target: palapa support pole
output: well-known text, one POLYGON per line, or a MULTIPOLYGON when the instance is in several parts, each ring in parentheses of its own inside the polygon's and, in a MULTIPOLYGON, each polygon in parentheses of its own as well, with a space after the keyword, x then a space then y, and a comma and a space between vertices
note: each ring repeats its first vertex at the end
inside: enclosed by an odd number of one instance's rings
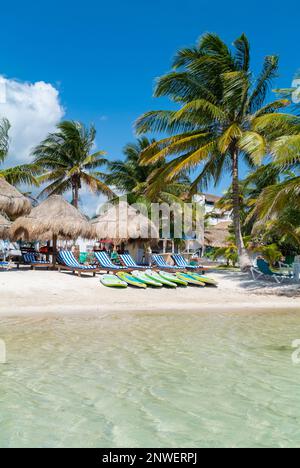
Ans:
POLYGON ((51 245, 51 244, 48 240, 47 242, 47 248, 46 261, 49 261, 49 253, 51 245))
POLYGON ((53 235, 53 268, 55 269, 57 258, 57 236, 55 235, 53 235))

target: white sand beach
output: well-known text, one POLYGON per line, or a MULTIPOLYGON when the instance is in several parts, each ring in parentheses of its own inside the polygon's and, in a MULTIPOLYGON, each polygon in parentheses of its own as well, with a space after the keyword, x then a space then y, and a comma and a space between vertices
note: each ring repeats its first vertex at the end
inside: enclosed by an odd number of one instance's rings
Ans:
POLYGON ((164 289, 160 290, 138 290, 131 288, 124 290, 119 290, 107 288, 101 285, 98 274, 96 278, 86 275, 80 278, 69 273, 61 273, 50 271, 32 271, 25 268, 18 271, 0 272, 0 285, 1 295, 0 316, 8 316, 26 314, 62 314, 95 313, 99 314, 114 313, 121 313, 125 311, 200 311, 206 309, 244 309, 279 309, 283 310, 300 307, 300 286, 291 284, 277 285, 270 282, 265 283, 260 281, 255 282, 247 275, 229 272, 210 273, 220 283, 218 288, 203 288, 192 287, 173 290, 164 289))

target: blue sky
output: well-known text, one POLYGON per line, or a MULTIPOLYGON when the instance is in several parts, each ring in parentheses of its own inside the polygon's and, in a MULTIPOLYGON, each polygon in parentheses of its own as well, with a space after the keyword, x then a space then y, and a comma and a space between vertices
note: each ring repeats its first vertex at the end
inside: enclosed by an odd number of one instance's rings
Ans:
MULTIPOLYGON (((97 145, 108 152, 111 159, 120 158, 122 147, 134 138, 133 122, 143 112, 156 108, 168 108, 167 100, 154 99, 152 95, 155 78, 168 71, 173 55, 180 47, 193 44, 202 33, 209 31, 218 33, 229 44, 244 31, 249 36, 252 49, 253 69, 257 71, 265 55, 277 53, 280 57, 280 77, 276 85, 286 87, 290 85, 294 74, 300 66, 299 51, 299 7, 295 0, 290 0, 287 5, 274 1, 254 1, 246 3, 234 0, 222 1, 185 0, 115 1, 88 0, 81 2, 55 0, 51 2, 5 2, 1 7, 0 50, 0 74, 24 82, 34 82, 41 81, 52 84, 59 92, 59 97, 64 108, 66 118, 95 123, 98 131, 97 145)), ((225 177, 222 183, 216 190, 220 194, 229 183, 225 177)))

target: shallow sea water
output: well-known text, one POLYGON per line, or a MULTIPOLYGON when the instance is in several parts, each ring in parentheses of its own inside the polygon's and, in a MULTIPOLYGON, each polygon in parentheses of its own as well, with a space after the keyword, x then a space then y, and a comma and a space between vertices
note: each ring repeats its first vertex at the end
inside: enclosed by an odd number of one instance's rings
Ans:
POLYGON ((253 312, 218 312, 214 311, 194 313, 183 312, 111 314, 101 317, 82 315, 71 316, 25 317, 0 319, 0 338, 6 341, 7 363, 0 366, 0 447, 254 447, 300 447, 300 366, 292 363, 292 341, 300 338, 300 311, 253 312))

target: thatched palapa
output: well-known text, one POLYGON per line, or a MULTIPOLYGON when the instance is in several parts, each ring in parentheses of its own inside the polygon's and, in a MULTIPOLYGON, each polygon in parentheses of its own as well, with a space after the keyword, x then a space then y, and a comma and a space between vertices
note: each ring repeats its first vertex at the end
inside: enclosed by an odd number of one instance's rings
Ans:
POLYGON ((0 239, 5 240, 9 238, 10 236, 9 230, 11 225, 11 222, 4 216, 0 214, 0 239))
POLYGON ((28 198, 24 196, 14 187, 7 182, 4 178, 0 177, 0 212, 6 213, 10 218, 14 218, 21 215, 25 215, 31 212, 31 204, 28 198))
MULTIPOLYGON (((35 208, 31 212, 28 216, 19 218, 14 222, 11 228, 11 234, 14 239, 19 240, 45 240, 53 240, 54 255, 56 251, 56 243, 58 238, 75 239, 79 237, 90 238, 92 234, 92 227, 84 215, 60 196, 55 195, 50 197, 35 208)), ((54 261, 55 263, 55 254, 54 261)))
POLYGON ((214 226, 212 226, 207 229, 206 229, 204 237, 205 237, 205 245, 217 248, 222 248, 227 246, 228 244, 228 238, 230 235, 229 227, 232 226, 232 222, 228 221, 229 222, 220 222, 214 226))
POLYGON ((134 240, 142 239, 146 240, 159 238, 159 231, 155 225, 146 215, 146 210, 137 209, 122 201, 120 204, 112 207, 105 213, 97 218, 91 221, 91 223, 94 229, 94 237, 101 239, 108 239, 127 241, 131 239, 134 240))

